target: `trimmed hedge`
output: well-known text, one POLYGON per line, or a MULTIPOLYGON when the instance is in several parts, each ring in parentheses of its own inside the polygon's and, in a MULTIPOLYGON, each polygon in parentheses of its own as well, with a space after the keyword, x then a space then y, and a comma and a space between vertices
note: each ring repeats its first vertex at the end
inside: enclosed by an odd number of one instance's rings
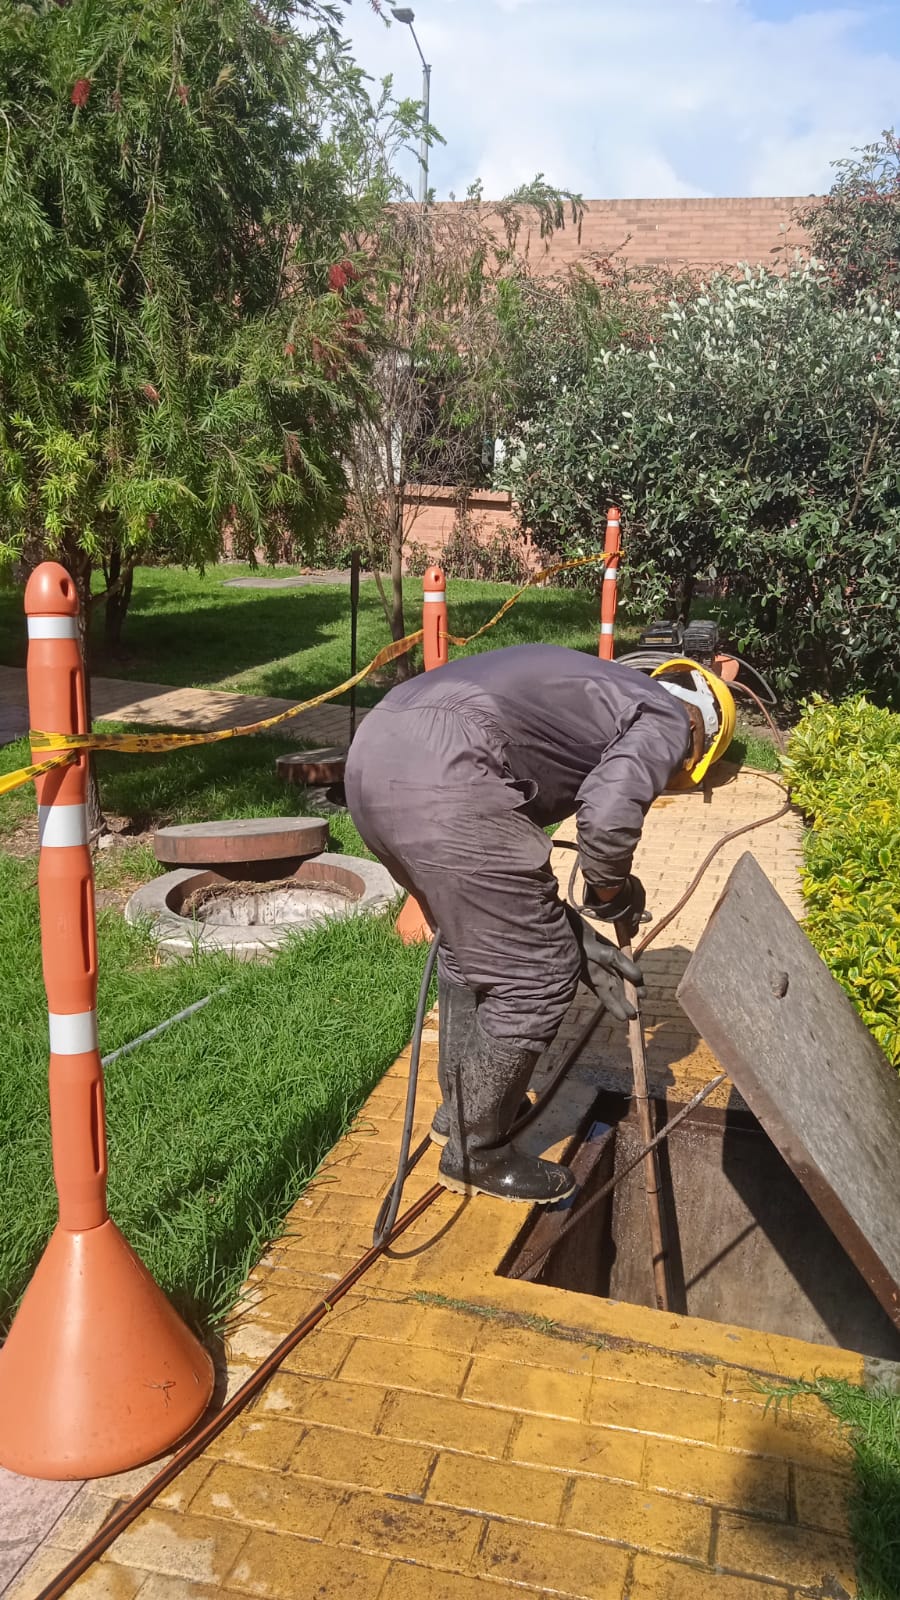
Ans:
POLYGON ((805 848, 804 889, 809 910, 805 930, 893 1064, 900 1069, 900 715, 878 708, 859 695, 835 706, 817 698, 808 704, 792 737, 784 766, 795 800, 811 820, 805 848))

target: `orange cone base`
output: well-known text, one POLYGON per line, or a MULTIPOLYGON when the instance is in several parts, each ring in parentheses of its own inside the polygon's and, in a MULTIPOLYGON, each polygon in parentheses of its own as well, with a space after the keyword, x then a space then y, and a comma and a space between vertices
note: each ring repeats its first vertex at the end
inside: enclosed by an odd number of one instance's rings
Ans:
POLYGON ((214 1371, 209 1355, 182 1322, 159 1287, 111 1220, 96 1228, 75 1234, 57 1227, 34 1274, 0 1356, 0 1465, 21 1474, 46 1479, 93 1478, 127 1470, 150 1460, 173 1446, 204 1413, 213 1391, 214 1371))
POLYGON ((412 896, 408 896, 396 921, 395 928, 404 943, 431 942, 432 931, 417 900, 412 896))

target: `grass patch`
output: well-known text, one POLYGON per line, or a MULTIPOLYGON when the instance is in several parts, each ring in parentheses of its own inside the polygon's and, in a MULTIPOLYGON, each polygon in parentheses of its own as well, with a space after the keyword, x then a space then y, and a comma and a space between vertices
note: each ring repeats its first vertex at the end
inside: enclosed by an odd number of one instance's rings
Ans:
POLYGON ((745 726, 739 720, 736 734, 727 753, 727 760, 742 766, 779 774, 781 769, 780 754, 772 739, 745 726))
POLYGON ((882 1389, 866 1390, 841 1380, 821 1378, 814 1382, 790 1384, 766 1390, 775 1405, 789 1403, 794 1394, 816 1394, 845 1427, 854 1452, 856 1487, 850 1509, 850 1524, 857 1555, 860 1600, 896 1600, 900 1593, 900 1396, 882 1389))
MULTIPOLYGON (((402 945, 387 918, 362 918, 317 929, 290 942, 266 967, 209 957, 157 969, 149 936, 111 911, 98 915, 100 961, 99 1010, 101 1052, 107 1053, 223 984, 227 991, 198 1014, 109 1068, 107 1075, 111 1213, 164 1288, 196 1325, 205 1326, 232 1305, 240 1284, 328 1149, 348 1127, 368 1093, 409 1038, 425 950, 402 945)), ((0 1320, 6 1322, 55 1221, 48 1120, 46 1002, 42 983, 34 861, 18 862, 0 855, 0 1023, 6 1043, 0 1086, 0 1118, 6 1135, 0 1148, 0 1320)))
MULTIPOLYGON (((348 584, 306 586, 291 590, 229 589, 228 579, 248 572, 246 568, 219 564, 202 574, 175 568, 137 568, 134 595, 125 627, 123 654, 111 656, 103 651, 101 613, 95 619, 92 643, 92 669, 96 674, 182 686, 216 688, 302 700, 342 682, 349 672, 350 601, 348 584)), ((596 652, 598 608, 597 594, 587 590, 537 589, 528 592, 497 628, 471 646, 472 652, 525 642, 544 641, 596 652)), ((516 589, 513 585, 453 580, 447 587, 452 631, 468 635, 482 625, 516 589)), ((24 666, 26 639, 20 590, 0 590, 0 662, 24 666)), ((369 660, 390 638, 374 579, 360 583, 359 662, 369 660)), ((407 628, 412 632, 421 624, 421 590, 417 579, 406 583, 407 628)), ((384 691, 383 683, 360 685, 359 704, 373 705, 384 691)), ((636 643, 638 630, 623 618, 618 648, 629 649, 636 643)))

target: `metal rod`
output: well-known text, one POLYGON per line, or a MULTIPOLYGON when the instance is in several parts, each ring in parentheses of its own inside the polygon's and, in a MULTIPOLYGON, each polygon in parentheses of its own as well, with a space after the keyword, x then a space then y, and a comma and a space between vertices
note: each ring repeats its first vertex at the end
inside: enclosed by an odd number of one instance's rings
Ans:
MULTIPOLYGON (((656 1148, 648 1148, 643 1161, 643 1169, 648 1215, 655 1294, 658 1309, 664 1311, 672 1309, 668 1270, 668 1253, 662 1208, 659 1166, 656 1148)), ((648 1086, 646 1050, 640 1002, 635 986, 625 979, 624 986, 626 998, 637 1014, 628 1024, 628 1037, 632 1060, 635 1099, 642 1142, 647 1148, 652 1144, 654 1133, 648 1086)), ((625 956, 632 958, 631 941, 623 936, 625 930, 619 930, 619 946, 625 956)))
POLYGON ((726 1080, 726 1073, 720 1073, 706 1084, 666 1123, 649 1144, 636 1153, 606 1184, 579 1207, 569 1221, 563 1224, 554 1238, 543 1245, 536 1251, 517 1261, 510 1275, 519 1278, 524 1277, 545 1259, 563 1240, 580 1227, 588 1213, 594 1209, 653 1151, 696 1109, 726 1080))
POLYGON ((214 998, 225 992, 225 985, 207 996, 183 1009, 167 1020, 146 1031, 128 1043, 118 1048, 102 1058, 101 1064, 104 1068, 141 1045, 157 1037, 177 1022, 184 1020, 201 1010, 214 998))
MULTIPOLYGON (((350 676, 355 676, 357 669, 357 647, 360 570, 360 552, 356 548, 351 554, 350 579, 350 604, 351 608, 350 627, 350 676)), ((349 741, 351 745, 355 735, 357 714, 357 687, 354 683, 349 693, 349 741)))

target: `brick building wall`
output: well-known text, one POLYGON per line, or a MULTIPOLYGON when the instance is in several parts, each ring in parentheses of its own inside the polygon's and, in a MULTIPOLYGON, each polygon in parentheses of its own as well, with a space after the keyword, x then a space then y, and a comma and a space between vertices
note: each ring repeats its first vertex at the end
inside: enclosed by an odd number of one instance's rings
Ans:
POLYGON ((580 233, 569 224, 546 241, 541 239, 537 227, 524 227, 519 243, 533 271, 542 275, 558 273, 578 262, 588 265, 592 257, 617 254, 634 267, 683 266, 702 269, 740 264, 778 266, 807 244, 805 235, 793 219, 794 209, 805 202, 797 197, 606 200, 588 200, 580 233))
MULTIPOLYGON (((436 561, 453 533, 460 498, 453 487, 415 486, 406 497, 404 515, 407 547, 404 565, 408 569, 411 545, 423 547, 430 561, 436 561)), ((466 513, 474 536, 486 545, 498 536, 508 539, 524 568, 530 571, 537 571, 541 564, 540 555, 530 538, 519 533, 511 495, 507 492, 474 490, 466 498, 466 513)))

